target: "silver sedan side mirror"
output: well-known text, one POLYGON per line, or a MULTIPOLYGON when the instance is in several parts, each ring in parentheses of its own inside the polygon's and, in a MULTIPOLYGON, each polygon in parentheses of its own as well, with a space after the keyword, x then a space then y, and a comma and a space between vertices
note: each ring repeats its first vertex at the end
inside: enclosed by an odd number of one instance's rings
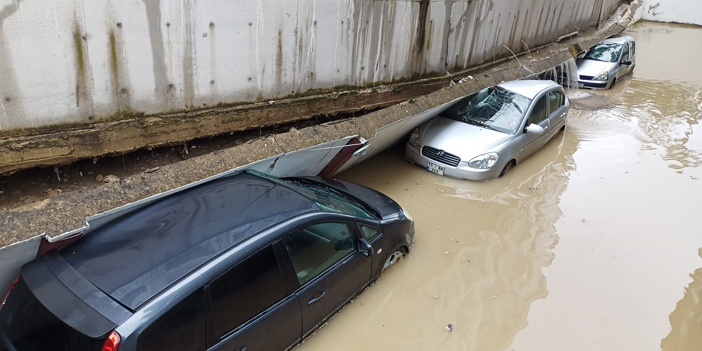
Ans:
POLYGON ((539 135, 541 135, 545 133, 545 129, 540 126, 536 124, 531 124, 526 128, 526 132, 530 134, 539 135))

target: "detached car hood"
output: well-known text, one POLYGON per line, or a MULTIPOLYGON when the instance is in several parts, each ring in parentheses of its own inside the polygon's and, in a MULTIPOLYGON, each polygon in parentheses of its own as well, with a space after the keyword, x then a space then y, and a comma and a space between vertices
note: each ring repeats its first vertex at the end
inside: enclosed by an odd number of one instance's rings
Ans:
POLYGON ((422 128, 420 139, 420 145, 425 146, 429 146, 459 156, 462 161, 468 161, 475 157, 490 151, 494 148, 512 139, 515 136, 466 123, 442 117, 436 117, 429 122, 426 126, 422 128))
POLYGON ((350 195, 367 204, 375 210, 382 218, 399 213, 402 209, 400 205, 387 196, 373 189, 360 185, 343 181, 318 177, 297 177, 304 179, 323 184, 330 187, 350 195))
POLYGON ((605 62, 581 58, 576 60, 577 70, 579 75, 596 76, 605 71, 607 71, 615 64, 611 62, 605 62))

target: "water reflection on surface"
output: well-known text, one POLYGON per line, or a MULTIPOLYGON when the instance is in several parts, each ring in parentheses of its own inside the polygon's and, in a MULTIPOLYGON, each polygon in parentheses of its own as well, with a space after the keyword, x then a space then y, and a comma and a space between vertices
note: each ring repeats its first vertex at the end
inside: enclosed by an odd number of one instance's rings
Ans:
POLYGON ((568 130, 559 135, 542 150, 502 178, 487 182, 468 182, 437 176, 403 161, 401 148, 391 149, 342 174, 338 178, 368 185, 393 197, 415 217, 417 228, 415 250, 297 350, 666 350, 702 350, 702 233, 701 201, 702 187, 702 73, 678 72, 672 66, 658 71, 650 66, 658 64, 656 45, 672 50, 694 36, 702 37, 702 29, 643 23, 629 33, 637 39, 638 61, 634 77, 622 81, 613 92, 599 92, 613 102, 614 108, 594 111, 571 111, 568 130), (451 333, 443 329, 450 323, 455 327, 451 333))
MULTIPOLYGON (((684 297, 678 303, 675 309, 670 315, 671 331, 669 335, 662 341, 661 346, 664 351, 680 350, 687 351, 699 350, 702 343, 702 302, 702 269, 698 269, 690 275, 693 281, 685 288, 684 297)), ((702 258, 702 249, 700 249, 700 255, 702 258)))
POLYGON ((493 350, 508 347, 518 331, 525 327, 530 303, 547 295, 546 280, 540 270, 554 259, 552 251, 558 240, 553 224, 561 214, 557 200, 567 187, 567 174, 575 169, 572 157, 578 142, 574 133, 561 133, 548 147, 527 163, 514 169, 510 177, 483 183, 461 181, 434 175, 402 161, 402 149, 390 150, 343 174, 340 178, 361 183, 387 193, 403 205, 415 218, 417 225, 417 237, 414 249, 404 262, 392 269, 313 338, 309 339, 301 349, 329 350, 386 349, 410 350, 447 349, 493 350), (453 323, 453 331, 449 333, 443 328, 453 323), (355 340, 340 345, 338 340, 355 340))

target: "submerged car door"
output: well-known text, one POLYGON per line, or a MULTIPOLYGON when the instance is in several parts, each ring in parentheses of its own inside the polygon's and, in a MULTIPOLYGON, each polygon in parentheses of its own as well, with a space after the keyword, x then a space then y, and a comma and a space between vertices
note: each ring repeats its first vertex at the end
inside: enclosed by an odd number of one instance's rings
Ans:
POLYGON ((295 295, 287 295, 283 275, 271 245, 268 245, 235 265, 205 286, 205 292, 207 312, 207 330, 209 350, 233 351, 284 350, 300 341, 301 335, 301 316, 300 307, 295 295))
POLYGON ((617 80, 618 80, 629 72, 630 66, 626 65, 622 62, 629 61, 630 57, 630 50, 629 43, 626 43, 623 48, 621 57, 618 63, 618 65, 617 80))
POLYGON ((629 59, 632 63, 631 67, 630 65, 629 68, 630 73, 634 68, 636 63, 636 43, 633 41, 632 41, 628 44, 630 44, 630 57, 629 59))
POLYGON ((552 90, 554 91, 549 91, 547 95, 548 99, 549 122, 550 138, 557 134, 559 130, 563 125, 567 113, 565 103, 565 97, 563 93, 559 90, 552 90))
POLYGON ((286 271, 286 284, 296 286, 295 292, 302 310, 302 335, 306 336, 364 287, 370 280, 372 259, 363 255, 358 248, 359 239, 355 224, 341 221, 325 221, 300 228, 286 235, 277 244, 277 249, 289 259, 286 271))
POLYGON ((525 124, 523 132, 523 140, 522 149, 520 150, 521 160, 531 155, 544 146, 545 143, 548 139, 550 122, 547 113, 547 95, 542 95, 535 104, 525 124), (545 131, 542 135, 527 133, 525 128, 532 124, 535 124, 543 128, 545 131))

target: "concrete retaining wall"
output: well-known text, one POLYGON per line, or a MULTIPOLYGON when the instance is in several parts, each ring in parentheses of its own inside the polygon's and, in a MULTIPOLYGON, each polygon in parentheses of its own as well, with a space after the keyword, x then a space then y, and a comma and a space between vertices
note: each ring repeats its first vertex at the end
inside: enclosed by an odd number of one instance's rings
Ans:
POLYGON ((643 14, 642 19, 646 20, 664 22, 672 22, 688 24, 702 25, 702 1, 698 0, 645 0, 643 6, 643 14))
POLYGON ((572 54, 622 31, 629 23, 639 4, 636 0, 632 5, 620 7, 613 19, 600 29, 550 47, 536 54, 522 66, 513 60, 480 72, 458 84, 453 84, 433 93, 356 118, 315 126, 256 140, 231 148, 163 167, 157 172, 131 176, 118 182, 106 184, 83 193, 71 192, 34 204, 0 213, 0 226, 3 230, 0 239, 0 261, 0 291, 6 288, 17 275, 20 266, 35 257, 41 244, 79 233, 89 231, 126 212, 137 209, 152 200, 214 178, 223 176, 239 169, 250 168, 278 176, 313 175, 319 172, 338 154, 340 149, 356 136, 364 137, 372 144, 365 156, 351 158, 343 165, 342 170, 364 160, 404 137, 408 131, 440 112, 455 100, 491 85, 531 76, 530 72, 543 72, 572 58, 572 54))
POLYGON ((614 10, 619 0, 236 0, 145 0, 123 1, 101 0, 56 0, 52 1, 0 0, 0 130, 97 122, 230 104, 272 100, 313 90, 361 86, 453 71, 510 55, 503 45, 517 52, 553 41, 560 35, 596 25, 614 10))

